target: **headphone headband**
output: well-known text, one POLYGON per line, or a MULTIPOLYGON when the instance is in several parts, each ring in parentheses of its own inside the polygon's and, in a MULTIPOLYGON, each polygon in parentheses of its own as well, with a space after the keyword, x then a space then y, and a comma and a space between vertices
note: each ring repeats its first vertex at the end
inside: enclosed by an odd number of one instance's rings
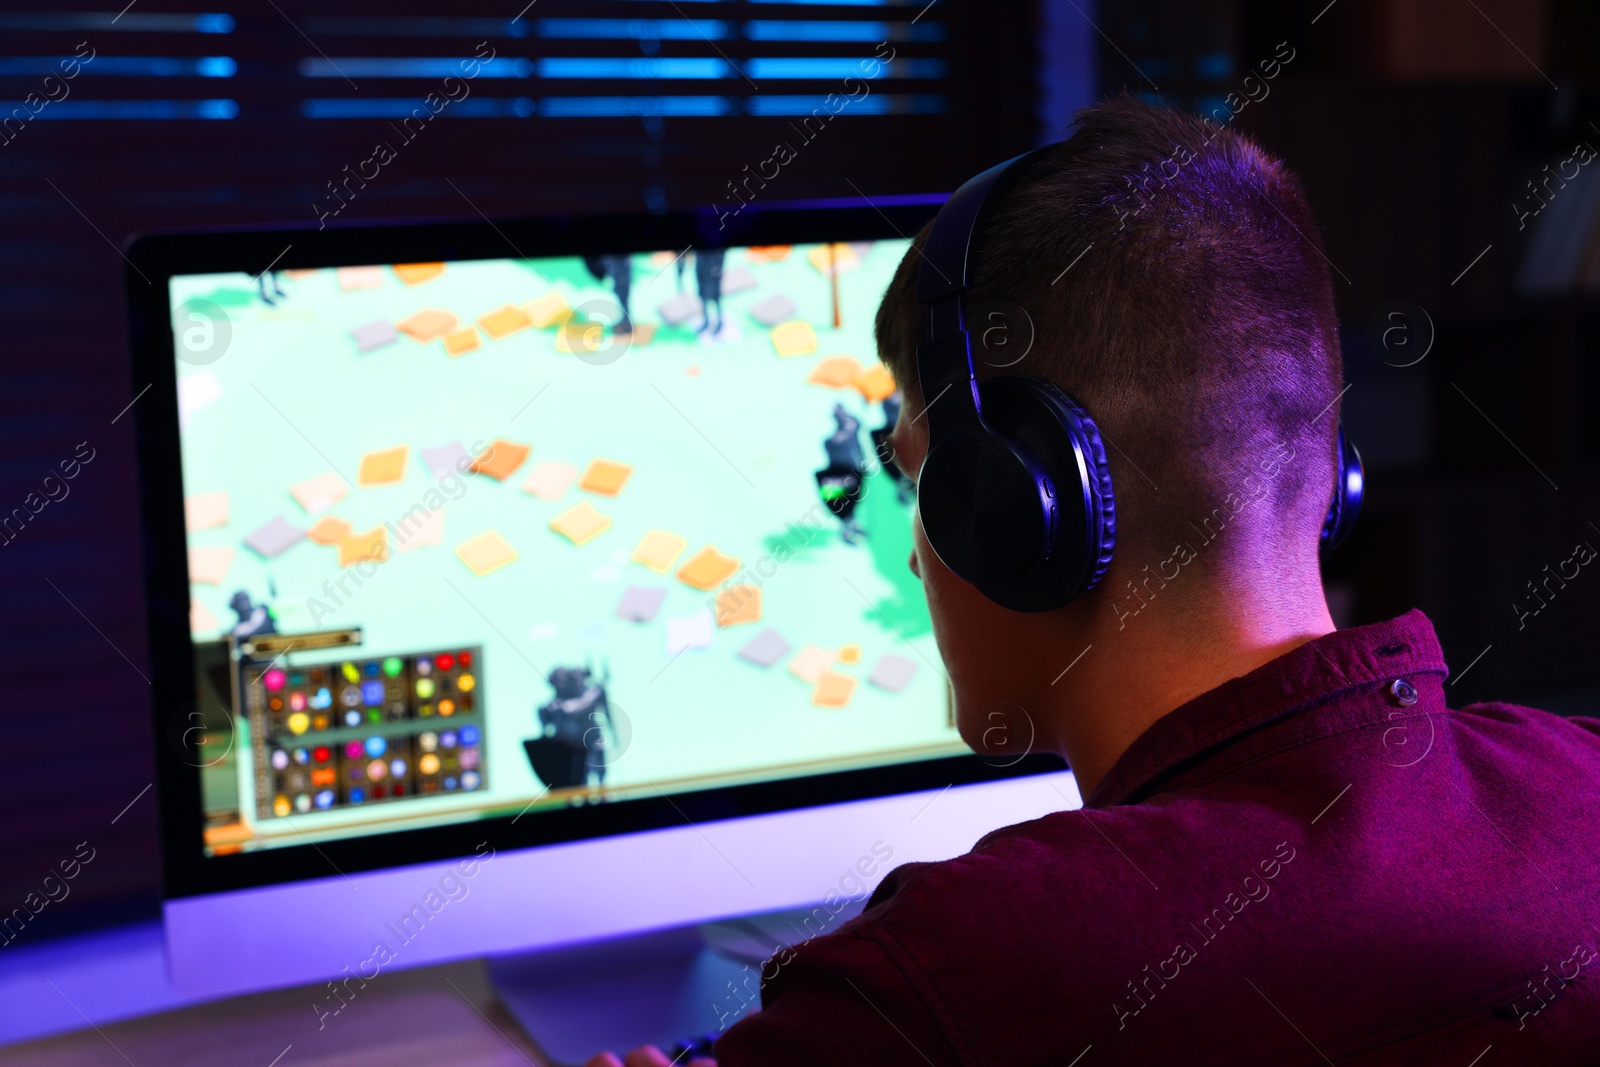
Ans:
POLYGON ((918 346, 919 383, 926 406, 947 392, 952 393, 937 416, 929 411, 930 430, 937 417, 941 432, 982 427, 981 401, 976 385, 976 371, 966 321, 964 298, 973 286, 974 246, 991 212, 1020 179, 1027 165, 1046 150, 1036 148, 986 170, 962 184, 936 215, 923 247, 917 285, 917 303, 928 310, 926 342, 918 346))
POLYGON ((971 178, 952 194, 936 216, 922 251, 924 267, 918 273, 917 303, 925 305, 945 297, 964 293, 972 288, 972 252, 977 236, 988 216, 1020 178, 1027 165, 1047 150, 1042 148, 1015 156, 971 178))

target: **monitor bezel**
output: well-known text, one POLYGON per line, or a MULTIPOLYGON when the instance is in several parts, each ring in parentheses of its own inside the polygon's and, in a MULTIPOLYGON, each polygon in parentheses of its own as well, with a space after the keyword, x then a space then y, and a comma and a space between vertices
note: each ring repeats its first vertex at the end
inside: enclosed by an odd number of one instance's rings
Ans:
POLYGON ((1062 770, 1060 758, 1033 753, 1013 762, 964 755, 613 802, 542 811, 535 817, 469 818, 459 822, 208 857, 204 854, 201 773, 189 730, 175 718, 193 699, 195 684, 174 351, 168 280, 176 275, 424 262, 582 255, 621 251, 908 238, 929 220, 946 198, 942 194, 745 205, 736 212, 715 208, 660 214, 623 214, 466 221, 426 220, 159 233, 133 238, 125 251, 137 452, 141 533, 164 896, 175 899, 468 856, 489 833, 499 848, 520 849, 732 819, 1062 770))

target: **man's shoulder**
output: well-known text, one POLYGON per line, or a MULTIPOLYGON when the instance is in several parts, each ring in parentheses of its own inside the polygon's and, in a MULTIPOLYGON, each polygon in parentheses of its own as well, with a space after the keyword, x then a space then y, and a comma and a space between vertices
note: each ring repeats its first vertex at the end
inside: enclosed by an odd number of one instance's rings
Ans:
POLYGON ((1051 895, 1070 889, 1091 893, 1115 893, 1123 873, 1139 876, 1120 857, 1113 839, 1116 832, 1146 835, 1165 817, 1150 805, 1102 810, 1081 808, 1059 811, 989 832, 964 854, 943 861, 906 863, 890 872, 872 896, 867 914, 908 916, 922 911, 939 912, 981 890, 989 899, 1009 894, 1031 895, 1042 890, 1051 895), (1120 864, 1125 872, 1112 870, 1120 864))
MULTIPOLYGON (((1469 724, 1483 726, 1494 724, 1507 727, 1532 728, 1533 736, 1555 743, 1579 744, 1588 747, 1600 746, 1600 719, 1588 716, 1566 715, 1505 701, 1486 701, 1466 705, 1452 713, 1457 719, 1469 724)), ((1600 711, 1597 706, 1589 711, 1600 711)))
POLYGON ((1583 716, 1567 716, 1508 702, 1494 701, 1471 704, 1451 713, 1453 743, 1467 767, 1521 781, 1523 787, 1557 794, 1576 788, 1593 791, 1596 776, 1600 774, 1600 719, 1583 716))
POLYGON ((890 872, 874 893, 866 910, 846 928, 880 943, 903 967, 912 961, 931 971, 967 972, 999 960, 1012 964, 1068 950, 1074 958, 1089 958, 1126 940, 1126 925, 1110 917, 1158 905, 1159 883, 1173 858, 1155 845, 1188 821, 1191 834, 1198 828, 1185 814, 1160 803, 1101 810, 1083 808, 1058 812, 986 834, 969 852, 945 861, 905 864, 890 872))

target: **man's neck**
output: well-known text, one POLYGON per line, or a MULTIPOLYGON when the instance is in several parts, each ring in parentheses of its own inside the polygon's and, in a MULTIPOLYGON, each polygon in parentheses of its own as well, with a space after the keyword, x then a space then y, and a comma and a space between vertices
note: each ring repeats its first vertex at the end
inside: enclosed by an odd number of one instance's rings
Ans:
POLYGON ((1106 622, 1087 628, 1085 661, 1051 688, 1053 736, 1074 772, 1082 795, 1088 797, 1131 744, 1160 718, 1193 699, 1335 629, 1319 586, 1291 598, 1281 588, 1262 594, 1232 592, 1209 599, 1226 609, 1150 612, 1121 626, 1112 612, 1094 613, 1106 622))

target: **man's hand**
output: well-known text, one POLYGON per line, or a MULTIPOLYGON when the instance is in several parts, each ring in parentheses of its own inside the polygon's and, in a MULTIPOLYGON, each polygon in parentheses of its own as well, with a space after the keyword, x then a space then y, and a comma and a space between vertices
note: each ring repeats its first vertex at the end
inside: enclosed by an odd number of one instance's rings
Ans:
POLYGON ((685 1066, 674 1064, 658 1047, 647 1045, 633 1050, 620 1060, 611 1052, 603 1052, 593 1057, 586 1063, 584 1067, 716 1067, 715 1060, 705 1057, 697 1057, 688 1061, 685 1066))

